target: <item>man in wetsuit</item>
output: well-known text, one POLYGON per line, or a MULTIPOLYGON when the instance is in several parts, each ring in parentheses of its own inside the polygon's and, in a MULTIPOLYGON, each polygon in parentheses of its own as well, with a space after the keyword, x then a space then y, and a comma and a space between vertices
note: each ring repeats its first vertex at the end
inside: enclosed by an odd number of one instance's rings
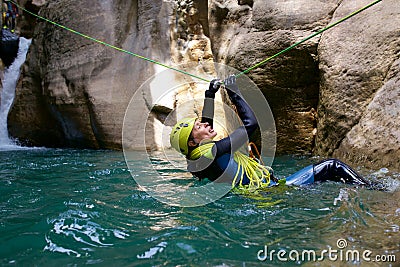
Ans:
MULTIPOLYGON (((252 110, 244 100, 237 85, 235 76, 230 76, 224 82, 224 86, 233 105, 236 107, 237 113, 243 124, 228 136, 220 140, 214 141, 213 139, 217 134, 213 128, 214 104, 215 93, 218 91, 222 84, 221 80, 213 80, 210 84, 209 89, 205 91, 205 97, 201 120, 194 118, 186 118, 179 121, 173 128, 170 135, 170 143, 176 150, 186 156, 188 164, 188 170, 194 175, 200 179, 207 178, 212 181, 219 179, 223 181, 231 181, 241 173, 240 185, 246 185, 251 183, 252 177, 248 177, 249 172, 264 178, 262 166, 257 166, 249 171, 240 166, 240 160, 237 160, 233 155, 248 141, 250 137, 258 127, 258 123, 252 110)), ((311 165, 286 178, 286 184, 291 185, 302 185, 309 184, 320 181, 330 180, 352 184, 369 185, 368 181, 364 179, 346 164, 336 159, 328 159, 315 164, 311 165)), ((269 185, 275 185, 279 183, 272 173, 267 178, 262 180, 269 185)), ((233 184, 238 184, 239 180, 233 184)))

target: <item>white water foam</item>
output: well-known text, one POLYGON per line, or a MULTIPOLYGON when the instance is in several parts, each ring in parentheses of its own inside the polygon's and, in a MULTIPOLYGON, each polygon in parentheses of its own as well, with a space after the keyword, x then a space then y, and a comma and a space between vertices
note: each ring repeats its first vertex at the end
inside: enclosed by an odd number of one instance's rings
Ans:
POLYGON ((9 137, 8 130, 7 118, 15 96, 15 91, 16 87, 20 74, 20 69, 22 65, 25 61, 28 50, 32 40, 21 37, 19 43, 19 48, 17 56, 13 63, 9 67, 5 69, 2 84, 0 108, 0 151, 9 150, 16 150, 23 148, 19 146, 9 137))

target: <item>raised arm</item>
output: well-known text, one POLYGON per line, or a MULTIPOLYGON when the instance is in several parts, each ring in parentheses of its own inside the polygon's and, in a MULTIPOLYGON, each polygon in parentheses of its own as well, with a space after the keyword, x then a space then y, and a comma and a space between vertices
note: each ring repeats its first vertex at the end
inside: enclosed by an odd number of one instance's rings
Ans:
POLYGON ((256 118, 252 110, 243 98, 237 85, 236 84, 236 77, 232 75, 233 76, 228 77, 224 82, 229 97, 232 103, 235 105, 238 115, 242 121, 243 124, 244 125, 238 128, 227 137, 220 140, 216 142, 216 156, 218 156, 227 153, 231 153, 238 150, 241 146, 247 142, 249 138, 254 132, 258 127, 258 123, 256 118))
POLYGON ((205 91, 205 96, 203 109, 201 118, 201 122, 204 123, 208 122, 210 126, 213 127, 214 108, 214 104, 215 94, 218 90, 222 83, 219 79, 215 79, 210 82, 209 89, 205 91))

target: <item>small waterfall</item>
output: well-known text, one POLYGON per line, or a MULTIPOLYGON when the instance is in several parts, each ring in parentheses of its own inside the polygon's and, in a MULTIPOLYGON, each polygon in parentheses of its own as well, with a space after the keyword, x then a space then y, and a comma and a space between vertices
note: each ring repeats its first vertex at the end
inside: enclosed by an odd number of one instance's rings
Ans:
POLYGON ((20 72, 20 68, 25 61, 27 52, 29 47, 32 41, 21 37, 19 43, 19 49, 18 54, 12 65, 5 69, 2 83, 3 87, 1 94, 0 111, 0 150, 14 149, 18 147, 14 141, 9 138, 8 132, 7 117, 15 96, 15 91, 17 82, 19 78, 20 72))

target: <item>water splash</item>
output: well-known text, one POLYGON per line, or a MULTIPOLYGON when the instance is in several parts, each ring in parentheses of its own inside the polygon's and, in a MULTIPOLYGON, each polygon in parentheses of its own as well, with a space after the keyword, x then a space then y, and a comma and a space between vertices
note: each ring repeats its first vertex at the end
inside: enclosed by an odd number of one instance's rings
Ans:
POLYGON ((8 133, 8 129, 7 118, 12 104, 14 100, 15 94, 15 90, 17 82, 19 78, 20 72, 20 68, 25 61, 27 52, 31 43, 31 40, 20 37, 19 48, 18 54, 12 65, 5 69, 4 73, 4 77, 2 83, 3 88, 1 92, 0 113, 0 150, 9 150, 18 148, 15 142, 9 137, 8 133))

